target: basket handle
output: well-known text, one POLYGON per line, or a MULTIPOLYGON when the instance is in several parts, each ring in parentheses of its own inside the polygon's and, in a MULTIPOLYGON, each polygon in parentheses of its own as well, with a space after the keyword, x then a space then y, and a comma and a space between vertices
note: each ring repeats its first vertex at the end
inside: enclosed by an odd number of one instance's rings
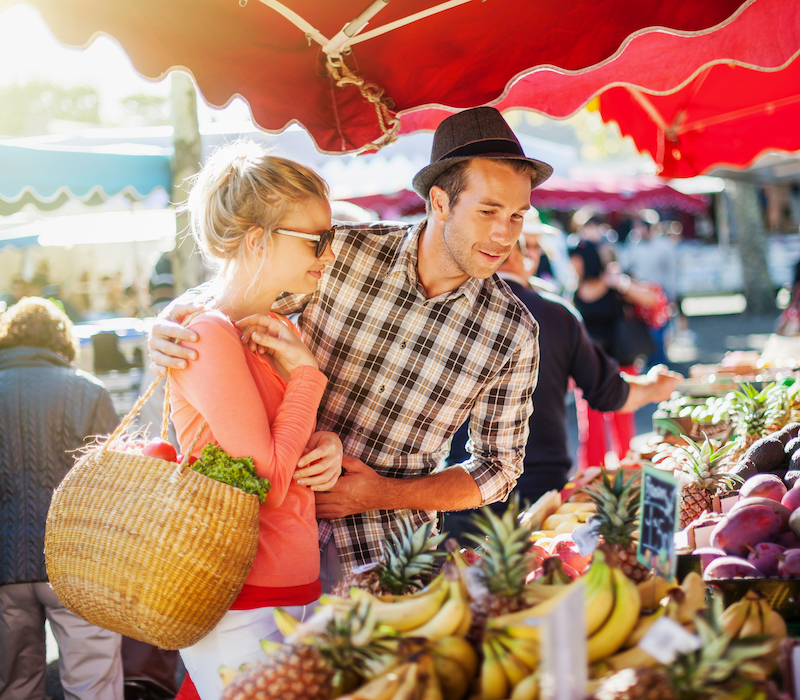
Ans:
MULTIPOLYGON (((162 378, 166 377, 164 397, 162 412, 161 439, 167 442, 168 432, 170 385, 171 370, 168 369, 166 375, 158 376, 134 404, 130 410, 123 418, 115 430, 108 438, 103 445, 102 452, 107 452, 110 444, 119 439, 146 402, 149 400, 162 378)), ((183 458, 177 471, 181 472, 186 465, 190 455, 208 424, 205 420, 183 458)), ((200 310, 191 314, 184 319, 181 325, 185 327, 189 322, 204 310, 200 310)))

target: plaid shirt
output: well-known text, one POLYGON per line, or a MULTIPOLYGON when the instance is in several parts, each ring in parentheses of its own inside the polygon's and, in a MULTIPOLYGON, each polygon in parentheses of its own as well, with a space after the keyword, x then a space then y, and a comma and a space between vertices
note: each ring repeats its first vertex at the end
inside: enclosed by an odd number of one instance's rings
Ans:
MULTIPOLYGON (((344 452, 363 461, 384 477, 403 478, 424 475, 443 470, 453 434, 469 417, 471 424, 470 460, 460 466, 473 477, 480 490, 483 504, 506 499, 521 472, 538 366, 538 325, 499 278, 471 278, 456 290, 428 300, 417 275, 418 240, 422 226, 367 224, 340 229, 333 245, 337 260, 327 269, 317 290, 312 296, 283 296, 274 310, 286 314, 303 312, 297 325, 329 381, 318 415, 317 429, 335 432, 342 438, 344 452)), ((371 511, 320 523, 320 540, 324 545, 333 533, 345 573, 354 567, 380 558, 382 541, 390 536, 397 511, 371 511)), ((416 526, 436 518, 436 512, 412 511, 416 526)))

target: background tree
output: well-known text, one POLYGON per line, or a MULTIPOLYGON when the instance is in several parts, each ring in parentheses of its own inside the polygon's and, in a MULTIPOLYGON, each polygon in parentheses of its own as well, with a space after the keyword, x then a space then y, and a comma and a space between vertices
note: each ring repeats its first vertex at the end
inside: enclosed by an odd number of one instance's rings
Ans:
POLYGON ((88 125, 97 125, 101 123, 99 110, 100 102, 96 89, 89 87, 63 87, 44 81, 34 81, 19 85, 11 85, 0 87, 0 134, 11 136, 33 135, 47 132, 47 124, 53 120, 57 120, 84 123, 88 125))

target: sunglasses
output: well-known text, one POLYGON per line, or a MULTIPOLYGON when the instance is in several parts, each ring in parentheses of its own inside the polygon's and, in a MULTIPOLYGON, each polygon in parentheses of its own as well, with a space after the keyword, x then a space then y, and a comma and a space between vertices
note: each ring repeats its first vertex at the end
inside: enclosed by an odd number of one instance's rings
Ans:
POLYGON ((319 234, 311 234, 284 229, 274 229, 273 232, 279 234, 308 240, 316 242, 315 255, 318 259, 322 255, 327 247, 331 242, 337 230, 337 225, 333 225, 330 229, 324 231, 319 234))

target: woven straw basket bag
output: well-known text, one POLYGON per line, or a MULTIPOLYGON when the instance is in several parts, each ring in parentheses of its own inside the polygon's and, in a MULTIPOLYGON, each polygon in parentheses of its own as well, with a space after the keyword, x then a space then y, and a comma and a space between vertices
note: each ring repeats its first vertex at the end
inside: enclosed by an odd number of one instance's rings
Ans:
MULTIPOLYGON (((199 474, 187 465, 190 448, 180 465, 155 458, 112 450, 109 446, 120 437, 158 384, 156 379, 108 439, 78 460, 53 495, 46 523, 45 554, 47 571, 53 590, 66 608, 93 624, 166 649, 180 649, 196 643, 215 627, 238 595, 255 558, 258 539, 258 497, 199 474)), ((166 440, 168 401, 165 397, 162 436, 166 440)))

